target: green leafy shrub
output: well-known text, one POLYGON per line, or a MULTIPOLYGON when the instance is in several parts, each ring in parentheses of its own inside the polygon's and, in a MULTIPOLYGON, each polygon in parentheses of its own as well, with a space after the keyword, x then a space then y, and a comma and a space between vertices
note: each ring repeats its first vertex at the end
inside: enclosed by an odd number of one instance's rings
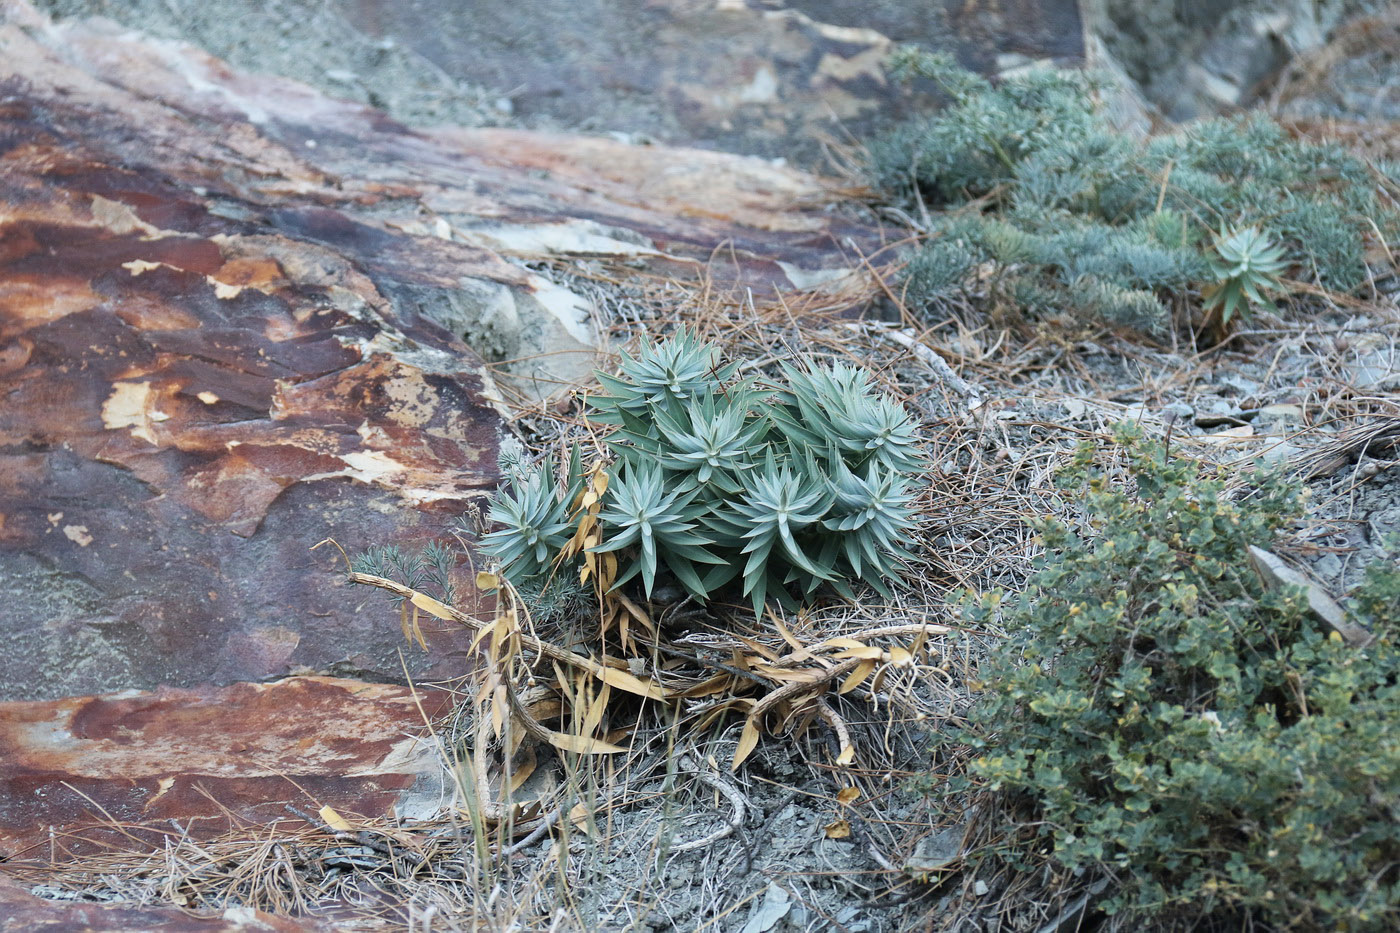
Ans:
MULTIPOLYGON (((1104 906, 1121 927, 1151 919, 1154 929, 1198 926, 1206 916, 1231 926, 1262 921, 1274 929, 1379 930, 1400 926, 1400 656, 1393 638, 1400 609, 1400 566, 1377 564, 1351 606, 1378 637, 1366 649, 1348 645, 1309 615, 1300 590, 1266 590, 1247 563, 1248 545, 1267 546, 1275 530, 1299 509, 1298 491, 1277 478, 1261 478, 1248 498, 1228 496, 1225 483, 1124 428, 1119 435, 1134 488, 1124 488, 1092 468, 1093 450, 1083 450, 1066 480, 1084 507, 1081 523, 1041 522, 1044 550, 1027 593, 1003 615, 1010 639, 988 668, 971 729, 947 741, 973 746, 969 784, 1000 793, 1018 822, 1002 855, 1024 867, 1046 853, 1063 868, 1115 883, 1104 906)), ((989 601, 968 611, 977 618, 991 609, 989 601)))
POLYGON ((1119 324, 1158 330, 1168 321, 1166 298, 1206 289, 1227 297, 1231 315, 1265 299, 1251 290, 1234 290, 1218 265, 1231 259, 1215 249, 1214 231, 1254 229, 1276 255, 1266 285, 1276 290, 1283 272, 1346 292, 1366 280, 1363 232, 1373 219, 1385 231, 1394 231, 1398 219, 1377 200, 1374 180, 1363 163, 1340 148, 1296 141, 1263 115, 1211 121, 1141 143, 1115 130, 1094 106, 1095 80, 1081 73, 1043 69, 1009 77, 995 85, 960 68, 950 57, 904 50, 894 70, 936 79, 951 101, 944 110, 904 125, 868 145, 871 182, 913 213, 921 207, 938 209, 925 245, 906 268, 907 295, 918 305, 952 295, 970 281, 973 270, 991 270, 991 286, 1034 311, 1071 311, 1119 324))
MULTIPOLYGON (((706 600, 733 581, 759 614, 769 598, 791 607, 824 584, 849 597, 853 581, 864 580, 881 590, 907 554, 901 545, 913 526, 911 482, 922 464, 912 423, 900 404, 873 391, 866 373, 843 364, 783 368, 785 383, 772 385, 736 378, 737 366, 720 364, 718 350, 683 331, 661 344, 644 343, 636 358, 624 355, 620 376, 598 374, 606 393, 592 399, 592 422, 610 430, 604 441, 613 458, 596 518, 600 538, 586 552, 622 556, 614 586, 639 577, 649 597, 664 571, 695 598, 706 600)), ((578 575, 577 555, 560 559, 585 514, 582 473, 576 455, 562 480, 550 460, 515 475, 497 497, 490 516, 501 527, 484 538, 485 550, 500 560, 506 577, 517 587, 535 586, 555 574, 578 575)))

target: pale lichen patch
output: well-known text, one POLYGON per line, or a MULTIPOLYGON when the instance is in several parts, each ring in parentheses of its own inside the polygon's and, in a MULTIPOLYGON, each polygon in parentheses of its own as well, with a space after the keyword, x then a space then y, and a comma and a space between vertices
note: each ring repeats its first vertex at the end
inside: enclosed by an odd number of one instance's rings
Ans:
POLYGON ((131 428, 131 435, 154 445, 156 441, 151 430, 151 421, 164 419, 153 419, 148 411, 150 404, 152 391, 149 382, 114 382, 112 393, 104 403, 102 410, 103 426, 110 430, 131 428))
POLYGON ((86 547, 91 544, 94 539, 85 525, 68 524, 63 527, 63 533, 70 540, 82 547, 86 547))

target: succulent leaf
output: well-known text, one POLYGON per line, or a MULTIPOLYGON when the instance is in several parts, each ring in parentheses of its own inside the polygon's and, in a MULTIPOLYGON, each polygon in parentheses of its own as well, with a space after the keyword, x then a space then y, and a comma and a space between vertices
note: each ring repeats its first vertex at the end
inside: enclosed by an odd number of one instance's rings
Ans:
POLYGON ((1246 227, 1233 232, 1221 231, 1215 242, 1216 257, 1211 260, 1211 269, 1217 280, 1204 290, 1207 310, 1218 316, 1220 326, 1225 328, 1237 313, 1242 316, 1254 306, 1273 307, 1266 292, 1283 290, 1282 274, 1288 266, 1284 250, 1257 227, 1246 227))
POLYGON ((916 471, 920 464, 913 426, 903 407, 891 399, 874 395, 865 372, 843 364, 804 370, 784 365, 789 390, 781 395, 785 405, 774 413, 780 427, 793 442, 817 448, 834 445, 847 465, 856 468, 872 460, 895 470, 916 471))
POLYGON ((593 419, 602 423, 620 423, 613 420, 622 411, 643 415, 652 403, 688 403, 694 395, 703 394, 710 386, 728 381, 738 366, 719 367, 719 349, 701 342, 683 327, 671 338, 658 344, 643 341, 636 357, 622 354, 621 378, 598 373, 599 381, 613 394, 594 398, 592 402, 597 412, 593 419))
POLYGON ((723 563, 704 548, 713 541, 695 531, 702 507, 695 502, 697 490, 691 483, 669 488, 662 471, 655 463, 627 464, 610 480, 607 503, 600 513, 600 520, 614 533, 605 541, 589 550, 596 552, 609 552, 635 545, 640 548, 640 559, 618 581, 624 582, 640 570, 646 594, 650 596, 654 586, 659 560, 664 556, 673 571, 681 563, 687 572, 677 575, 694 583, 699 579, 691 566, 695 563, 723 563))
MULTIPOLYGON (((705 602, 733 580, 760 616, 770 599, 792 608, 825 584, 850 597, 854 580, 869 580, 880 591, 908 554, 901 545, 914 525, 909 477, 923 465, 912 421, 899 403, 874 391, 867 373, 846 364, 785 368, 786 385, 771 388, 735 378, 735 365, 720 366, 717 350, 683 330, 667 341, 643 344, 636 357, 624 356, 620 376, 599 375, 607 394, 593 399, 592 421, 614 428, 603 440, 615 458, 597 514, 597 533, 589 552, 620 554, 615 587, 638 578, 650 598, 665 570, 694 597, 705 602)), ((582 470, 574 454, 564 496, 554 494, 553 465, 546 461, 536 472, 519 476, 498 496, 491 515, 504 527, 486 537, 487 550, 500 558, 513 582, 554 571, 552 563, 581 520, 582 470)))
MULTIPOLYGON (((514 583, 543 574, 550 570, 554 558, 568 541, 572 532, 568 506, 577 492, 575 480, 570 482, 561 501, 555 478, 553 458, 546 457, 535 469, 523 469, 512 477, 508 485, 493 501, 490 514, 492 522, 503 527, 484 536, 482 542, 484 551, 500 560, 503 573, 514 583)), ((575 456, 569 473, 576 475, 577 460, 575 456)))

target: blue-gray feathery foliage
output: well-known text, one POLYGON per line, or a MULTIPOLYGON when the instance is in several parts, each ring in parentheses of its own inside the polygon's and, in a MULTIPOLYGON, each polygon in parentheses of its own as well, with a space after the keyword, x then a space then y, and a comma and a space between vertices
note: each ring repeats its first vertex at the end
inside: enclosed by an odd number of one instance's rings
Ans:
MULTIPOLYGON (((894 70, 936 79, 951 101, 945 109, 899 127, 868 146, 871 182, 913 211, 919 205, 939 211, 924 247, 913 256, 905 273, 909 297, 917 306, 963 290, 975 272, 1032 311, 1076 311, 1094 318, 1154 330, 1168 321, 1165 298, 1204 291, 1220 292, 1227 277, 1219 269, 1231 262, 1216 250, 1244 230, 1257 230, 1261 250, 1276 251, 1291 277, 1350 292, 1365 280, 1364 233, 1374 221, 1389 237, 1400 221, 1376 196, 1376 178, 1362 162, 1339 147, 1297 141, 1264 115, 1214 120, 1142 143, 1113 129, 1093 104, 1097 83, 1081 73, 1037 69, 993 84, 964 70, 949 57, 904 50, 894 70)), ((1226 288, 1232 313, 1262 303, 1284 287, 1278 272, 1226 288)))
MULTIPOLYGON (((457 561, 456 555, 450 547, 433 540, 419 550, 407 551, 395 546, 374 546, 354 555, 350 562, 352 571, 374 575, 394 580, 415 590, 433 592, 444 602, 450 605, 456 603, 457 595, 451 576, 457 561)), ((395 597, 395 602, 403 602, 402 597, 395 597)))
MULTIPOLYGON (((603 539, 590 550, 620 555, 617 586, 638 578, 649 597, 665 574, 702 602, 732 586, 761 614, 770 599, 792 608, 825 584, 849 598, 858 579, 888 594, 885 580, 896 575, 915 521, 911 487, 923 464, 913 424, 900 404, 874 390, 866 373, 844 364, 783 368, 785 383, 771 386, 737 377, 735 364, 721 365, 718 351, 684 330, 660 344, 644 342, 636 357, 624 355, 620 375, 598 374, 606 393, 591 399, 593 422, 612 428, 605 441, 614 458, 598 517, 603 539)), ((577 577, 577 566, 560 566, 559 553, 577 526, 581 470, 576 463, 561 480, 550 461, 514 476, 496 498, 491 515, 500 528, 485 537, 485 550, 500 560, 504 574, 517 588, 556 574, 577 577)))

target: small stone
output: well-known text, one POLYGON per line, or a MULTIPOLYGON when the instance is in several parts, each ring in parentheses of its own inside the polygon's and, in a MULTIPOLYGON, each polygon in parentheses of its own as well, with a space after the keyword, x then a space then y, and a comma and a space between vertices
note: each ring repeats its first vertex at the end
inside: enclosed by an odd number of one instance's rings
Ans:
POLYGON ((1331 581, 1341 579, 1343 564, 1341 558, 1335 554, 1322 554, 1313 564, 1311 569, 1314 575, 1325 581, 1331 581))
POLYGON ((1354 386, 1360 388, 1372 388, 1400 381, 1400 354, 1388 347, 1381 347, 1360 352, 1356 361, 1346 364, 1345 368, 1350 375, 1354 386))
POLYGON ((1260 453, 1260 458, 1267 463, 1282 463, 1302 453, 1304 449, 1285 442, 1279 442, 1263 449, 1260 453))
POLYGON ((740 933, 766 933, 771 930, 790 913, 792 906, 792 897, 785 889, 770 881, 765 892, 763 899, 753 906, 747 921, 741 929, 740 933))
POLYGON ((1227 400, 1216 399, 1206 411, 1200 412, 1195 415, 1194 423, 1199 427, 1210 428, 1228 424, 1233 425, 1243 424, 1245 420, 1238 405, 1227 400))
POLYGON ((932 833, 920 840, 913 853, 906 862, 904 870, 919 874, 930 873, 944 868, 960 858, 962 854, 962 842, 966 832, 966 825, 961 824, 936 832, 932 833))
POLYGON ((1271 404, 1259 409, 1258 416, 1264 419, 1302 422, 1304 418, 1304 412, 1301 406, 1293 404, 1271 404))
POLYGON ((1126 406, 1123 410, 1122 415, 1122 420, 1137 423, 1142 421, 1149 412, 1148 406, 1140 404, 1126 406))
POLYGON ((1259 383, 1253 380, 1240 376, 1231 374, 1221 377, 1220 382, 1237 390, 1245 397, 1253 396, 1258 393, 1261 387, 1259 383))

